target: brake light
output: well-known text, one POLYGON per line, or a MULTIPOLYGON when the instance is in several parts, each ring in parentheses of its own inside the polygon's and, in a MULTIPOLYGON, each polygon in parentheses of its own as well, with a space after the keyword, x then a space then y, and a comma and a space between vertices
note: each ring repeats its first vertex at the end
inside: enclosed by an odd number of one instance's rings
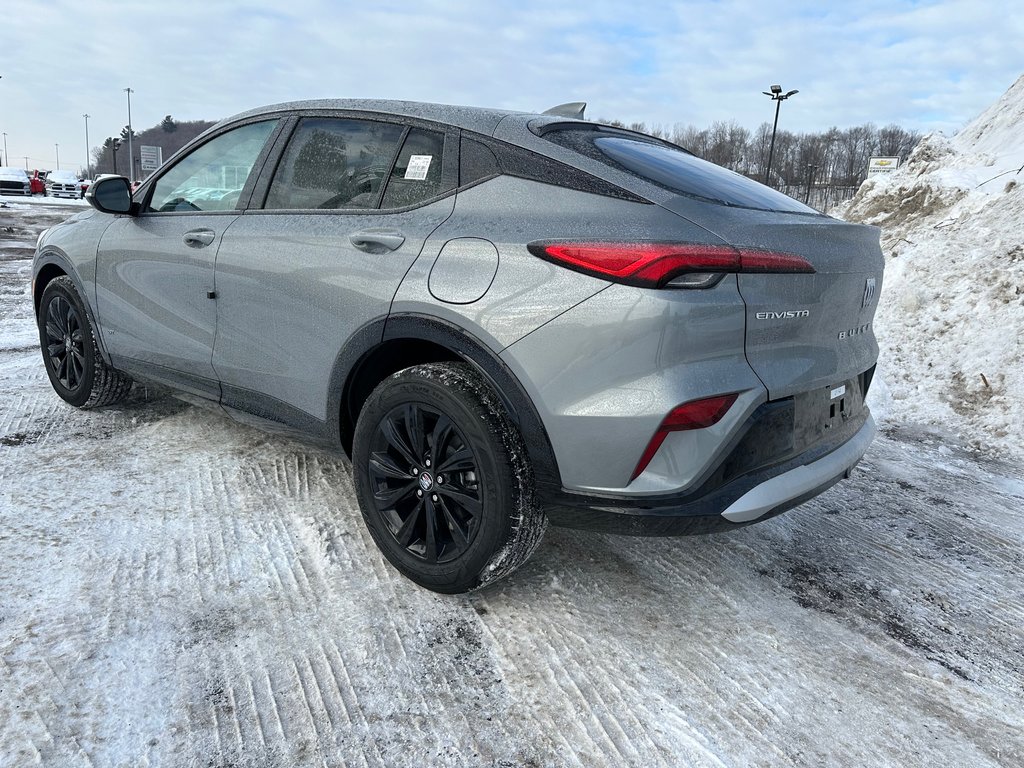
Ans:
MULTIPOLYGON (((536 241, 526 246, 533 255, 567 268, 614 282, 648 288, 662 288, 675 278, 688 274, 718 274, 743 272, 772 273, 813 273, 815 268, 805 259, 797 255, 726 246, 679 243, 632 243, 553 241, 536 241)), ((679 282, 672 287, 708 287, 716 281, 679 282)))
POLYGON ((696 400, 677 406, 664 418, 641 457, 630 479, 630 483, 645 470, 670 432, 706 428, 719 422, 739 396, 735 393, 696 400))

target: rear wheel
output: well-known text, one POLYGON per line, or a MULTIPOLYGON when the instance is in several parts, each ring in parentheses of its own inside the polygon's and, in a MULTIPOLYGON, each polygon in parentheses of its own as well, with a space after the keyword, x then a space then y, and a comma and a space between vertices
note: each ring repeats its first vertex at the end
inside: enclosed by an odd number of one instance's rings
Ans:
POLYGON ((40 340, 45 367, 52 386, 58 395, 71 405, 85 409, 106 406, 123 399, 131 388, 132 380, 126 375, 108 366, 100 355, 93 329, 80 296, 72 280, 65 275, 49 281, 43 293, 38 316, 40 340))
POLYGON ((533 478, 521 437, 487 383, 466 364, 438 363, 410 367, 386 379, 373 391, 360 413, 354 437, 353 462, 354 478, 362 512, 369 531, 387 559, 408 578, 433 591, 458 594, 504 578, 529 558, 543 536, 547 519, 534 500, 533 478))

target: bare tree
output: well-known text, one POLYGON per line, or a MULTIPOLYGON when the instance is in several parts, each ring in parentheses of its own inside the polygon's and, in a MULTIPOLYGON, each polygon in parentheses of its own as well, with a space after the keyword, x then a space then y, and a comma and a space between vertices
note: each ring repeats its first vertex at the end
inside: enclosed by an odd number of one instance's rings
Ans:
POLYGON ((900 157, 902 161, 908 157, 910 152, 920 139, 920 134, 916 131, 909 131, 896 124, 890 124, 880 129, 878 136, 878 151, 881 156, 900 157))

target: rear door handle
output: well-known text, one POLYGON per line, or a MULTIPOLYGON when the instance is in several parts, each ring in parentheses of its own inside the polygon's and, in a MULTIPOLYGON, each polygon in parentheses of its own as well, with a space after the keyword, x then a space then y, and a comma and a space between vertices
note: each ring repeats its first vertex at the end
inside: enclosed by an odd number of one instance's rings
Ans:
POLYGON ((350 242, 356 248, 374 254, 379 254, 396 250, 402 246, 405 240, 404 235, 397 231, 381 229, 371 229, 354 232, 350 236, 350 242))
POLYGON ((188 246, 194 248, 201 248, 210 245, 214 240, 217 234, 213 231, 208 229, 197 229, 185 233, 182 238, 184 243, 188 246))

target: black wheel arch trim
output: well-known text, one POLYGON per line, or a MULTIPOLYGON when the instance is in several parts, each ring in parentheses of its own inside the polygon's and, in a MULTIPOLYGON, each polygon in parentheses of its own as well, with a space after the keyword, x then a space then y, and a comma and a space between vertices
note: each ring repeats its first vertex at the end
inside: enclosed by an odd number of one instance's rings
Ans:
POLYGON ((535 407, 522 385, 505 363, 484 343, 467 330, 449 321, 416 313, 399 313, 372 321, 354 333, 338 355, 332 373, 329 391, 328 414, 340 414, 337 422, 341 444, 350 456, 357 411, 353 401, 354 385, 358 382, 362 367, 382 346, 392 342, 410 341, 427 342, 448 351, 453 359, 469 363, 486 379, 502 402, 514 424, 519 428, 531 462, 538 487, 561 489, 561 480, 553 450, 545 428, 535 407))

